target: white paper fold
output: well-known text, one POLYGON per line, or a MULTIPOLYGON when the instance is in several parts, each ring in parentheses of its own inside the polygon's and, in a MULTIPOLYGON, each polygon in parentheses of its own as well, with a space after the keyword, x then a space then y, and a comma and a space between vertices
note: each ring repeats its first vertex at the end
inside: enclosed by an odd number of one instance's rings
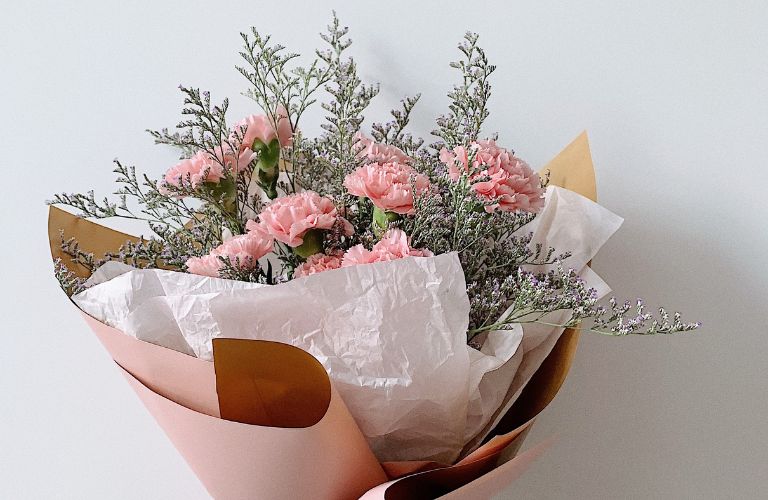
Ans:
MULTIPOLYGON (((451 253, 429 258, 412 258, 328 271, 272 287, 161 270, 135 270, 121 264, 109 263, 98 270, 91 283, 99 283, 72 298, 83 311, 136 338, 210 360, 212 356, 211 340, 217 337, 273 340, 292 344, 309 352, 323 364, 380 461, 417 460, 454 461, 466 446, 474 449, 517 396, 556 342, 562 329, 533 325, 489 333, 480 352, 466 345, 469 305, 464 278, 457 254, 451 253)), ((582 271, 582 277, 605 294, 608 287, 585 265, 620 224, 622 219, 580 195, 563 189, 549 187, 545 209, 527 230, 534 231, 534 241, 574 254, 566 264, 582 271)))
MULTIPOLYGON (((490 332, 482 349, 483 353, 496 355, 505 360, 498 368, 485 374, 470 405, 470 418, 466 429, 467 445, 465 452, 471 451, 482 442, 516 400, 528 382, 554 346, 564 329, 538 324, 527 324, 516 327, 512 332, 490 332), (510 333, 520 339, 518 348, 509 356, 505 356, 508 350, 504 343, 504 337, 510 333)), ((559 253, 570 251, 572 255, 562 264, 577 270, 588 286, 595 289, 601 299, 610 292, 610 287, 587 265, 605 243, 619 228, 623 222, 622 218, 589 199, 575 192, 556 186, 548 186, 545 207, 532 223, 521 230, 533 233, 532 244, 541 243, 544 248, 553 247, 559 253)), ((560 312, 547 317, 548 323, 561 324, 568 319, 568 312, 560 312)), ((528 270, 542 272, 550 271, 555 265, 530 266, 528 270)))
MULTIPOLYGON (((429 258, 408 258, 392 262, 351 267, 322 273, 274 286, 261 286, 167 271, 135 270, 119 275, 74 297, 79 308, 130 335, 209 360, 212 356, 211 339, 218 337, 276 340, 294 345, 312 354, 323 364, 380 461, 419 458, 449 462, 455 459, 462 448, 469 395, 468 384, 470 370, 469 351, 466 342, 469 305, 462 269, 455 253, 429 258)), ((114 265, 115 274, 125 270, 114 265)))

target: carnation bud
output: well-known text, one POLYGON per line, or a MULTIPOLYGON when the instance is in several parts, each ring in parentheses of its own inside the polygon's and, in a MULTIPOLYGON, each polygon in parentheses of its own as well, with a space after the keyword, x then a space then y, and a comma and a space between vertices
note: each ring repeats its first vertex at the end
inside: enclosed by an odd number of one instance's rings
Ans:
POLYGON ((270 199, 275 199, 277 195, 276 187, 279 175, 280 144, 278 139, 274 139, 267 145, 257 138, 253 144, 253 150, 259 152, 259 158, 257 163, 258 173, 258 183, 262 188, 270 199))

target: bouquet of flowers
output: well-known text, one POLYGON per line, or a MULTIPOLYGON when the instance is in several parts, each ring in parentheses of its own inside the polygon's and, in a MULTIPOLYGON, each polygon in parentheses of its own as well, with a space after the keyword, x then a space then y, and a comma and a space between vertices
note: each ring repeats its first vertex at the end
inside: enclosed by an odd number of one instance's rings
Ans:
POLYGON ((485 495, 518 473, 534 454, 514 456, 533 418, 552 399, 567 372, 580 325, 607 335, 677 333, 699 327, 661 309, 653 316, 641 302, 599 301, 610 289, 587 265, 622 220, 595 203, 594 176, 585 135, 580 136, 540 174, 481 128, 489 113, 491 66, 475 34, 468 33, 460 45, 461 59, 452 63, 462 81, 449 92, 449 111, 439 118, 430 144, 405 132, 418 96, 405 98, 390 120, 363 130, 363 113, 379 89, 359 80, 356 62, 346 55, 351 42, 335 17, 322 39, 327 44, 308 65, 255 30, 242 35, 244 64, 237 69, 251 84, 246 93, 262 111, 230 124, 227 99, 215 105, 209 93, 181 85, 184 119, 175 130, 149 131, 157 143, 179 148, 180 160, 157 181, 116 160, 118 201, 98 200, 93 193, 56 195, 50 203, 77 209, 77 218, 52 206, 49 224, 57 278, 163 428, 213 495, 224 498, 359 498, 429 498, 453 491, 485 495), (154 235, 137 239, 84 220, 114 217, 145 220, 154 235), (300 119, 317 100, 326 114, 320 137, 306 137, 300 119))

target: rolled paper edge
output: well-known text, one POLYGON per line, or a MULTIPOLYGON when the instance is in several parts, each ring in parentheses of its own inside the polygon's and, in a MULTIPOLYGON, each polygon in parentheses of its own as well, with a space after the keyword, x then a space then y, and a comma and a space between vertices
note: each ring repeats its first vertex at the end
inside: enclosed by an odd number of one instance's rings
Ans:
POLYGON ((333 389, 327 414, 315 426, 304 428, 282 428, 258 426, 225 420, 194 411, 154 392, 129 372, 118 365, 123 374, 138 396, 211 495, 215 498, 239 499, 256 498, 285 499, 301 498, 354 499, 387 479, 384 473, 337 392, 333 389))

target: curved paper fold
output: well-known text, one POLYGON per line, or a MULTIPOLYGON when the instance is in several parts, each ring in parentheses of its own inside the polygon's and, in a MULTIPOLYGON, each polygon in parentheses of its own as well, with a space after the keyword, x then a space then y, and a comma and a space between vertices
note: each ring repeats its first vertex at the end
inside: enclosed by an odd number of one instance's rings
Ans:
POLYGON ((283 343, 259 340, 217 338, 213 340, 213 352, 216 383, 221 417, 228 420, 256 425, 290 428, 301 428, 313 426, 325 416, 331 401, 331 382, 323 366, 311 355, 300 349, 283 343))
POLYGON ((585 130, 578 136, 542 169, 542 173, 549 172, 550 183, 578 193, 593 201, 597 202, 597 194, 595 174, 590 149, 587 132, 585 130))
POLYGON ((122 370, 133 389, 212 496, 218 499, 281 499, 290 500, 298 498, 329 499, 355 499, 375 485, 382 483, 386 478, 338 394, 332 391, 328 410, 324 417, 312 427, 291 429, 249 425, 213 417, 186 408, 152 391, 126 370, 122 370))
MULTIPOLYGON (((535 417, 553 399, 566 377, 574 356, 579 334, 578 329, 566 329, 520 396, 481 447, 453 466, 424 462, 411 462, 384 464, 391 477, 404 476, 389 483, 382 467, 378 464, 349 412, 329 382, 326 389, 316 373, 312 375, 313 408, 322 408, 327 402, 327 410, 317 421, 317 409, 307 420, 289 428, 241 423, 237 421, 292 424, 285 414, 270 413, 263 408, 228 406, 240 395, 260 390, 259 375, 242 368, 232 369, 228 354, 215 373, 213 364, 167 349, 134 339, 84 314, 87 322, 121 368, 133 388, 212 495, 217 498, 356 498, 376 485, 364 498, 384 498, 393 499, 434 497, 452 492, 449 497, 485 498, 511 482, 538 452, 513 458, 535 417), (231 371, 251 381, 219 384, 220 394, 216 393, 217 374, 231 371), (232 420, 216 418, 223 414, 232 420), (220 398, 225 401, 220 412, 220 398)), ((61 231, 65 239, 74 237, 84 251, 93 252, 97 257, 117 250, 120 245, 137 238, 79 218, 55 207, 49 207, 49 236, 52 255, 69 265, 69 260, 60 249, 61 231)), ((582 133, 544 168, 550 172, 550 182, 596 200, 595 177, 586 133, 582 133)), ((280 401, 280 396, 296 402, 297 387, 276 391, 263 401, 280 401)), ((70 267, 78 276, 88 277, 88 269, 76 265, 70 267)), ((284 375, 275 370, 266 378, 272 381, 284 375)))
POLYGON ((219 405, 216 389, 216 381, 213 364, 179 352, 136 339, 124 334, 118 330, 102 323, 82 312, 84 319, 117 364, 130 373, 148 388, 156 393, 192 410, 214 417, 220 416, 219 405))
POLYGON ((465 499, 482 500, 494 498, 527 470, 531 465, 552 443, 552 438, 541 443, 506 462, 475 480, 440 497, 444 500, 454 500, 465 499))
MULTIPOLYGON (((355 498, 370 488, 388 480, 343 402, 331 386, 326 372, 318 362, 304 351, 274 342, 248 341, 251 345, 244 351, 256 354, 255 358, 230 358, 227 347, 233 347, 229 339, 222 339, 219 365, 134 339, 85 315, 86 321, 130 381, 133 388, 209 492, 216 498, 293 498, 291 491, 316 492, 308 498, 355 498), (270 363, 278 367, 285 359, 287 368, 295 368, 293 375, 262 369, 264 386, 279 384, 275 374, 285 377, 271 396, 260 399, 262 412, 273 416, 269 426, 244 424, 219 418, 219 401, 236 396, 239 389, 227 387, 228 377, 223 377, 218 389, 225 395, 217 399, 217 378, 214 370, 230 373, 248 369, 253 361, 263 361, 264 356, 271 356, 270 363), (291 416, 287 422, 278 421, 285 403, 290 400, 294 411, 306 415, 301 427, 296 429, 296 416, 291 416), (294 389, 304 383, 311 387, 328 389, 299 402, 294 389), (314 377, 322 380, 310 380, 306 377, 314 377)), ((221 408, 231 408, 231 403, 221 408)))
POLYGON ((73 215, 55 206, 51 205, 49 209, 48 229, 51 252, 54 259, 60 258, 70 271, 83 278, 90 277, 90 271, 82 265, 73 262, 62 250, 60 245, 62 237, 66 240, 74 237, 79 244, 82 251, 92 253, 98 258, 108 253, 115 252, 126 242, 137 242, 141 238, 117 231, 85 219, 73 215))
MULTIPOLYGON (((510 409, 495 428, 491 435, 505 434, 534 418, 553 400, 566 378, 574 358, 580 332, 580 328, 568 328, 562 333, 557 342, 510 409)), ((593 201, 597 201, 597 193, 595 175, 587 134, 585 130, 541 170, 549 173, 551 183, 578 193, 593 201)))
POLYGON ((423 469, 416 471, 370 490, 362 499, 374 499, 383 498, 396 500, 425 499, 436 498, 466 486, 470 492, 473 488, 472 483, 498 467, 502 463, 505 455, 514 456, 525 438, 533 422, 532 421, 503 436, 498 436, 493 440, 452 466, 436 466, 427 470, 423 469))

